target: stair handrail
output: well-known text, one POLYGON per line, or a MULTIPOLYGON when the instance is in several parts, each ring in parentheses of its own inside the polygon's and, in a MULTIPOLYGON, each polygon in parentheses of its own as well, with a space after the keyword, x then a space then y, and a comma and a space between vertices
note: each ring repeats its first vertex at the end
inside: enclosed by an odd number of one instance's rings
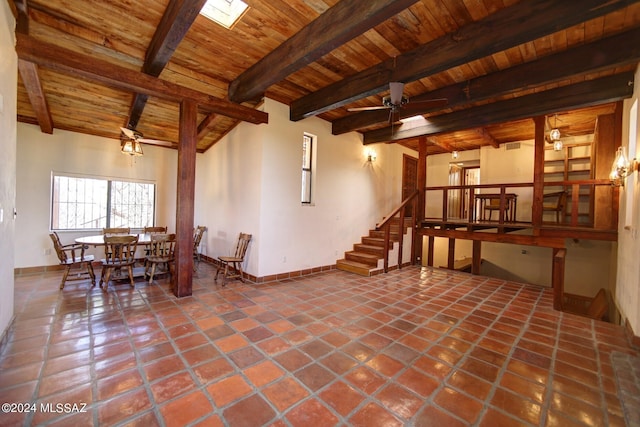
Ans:
MULTIPOLYGON (((388 215, 384 217, 382 222, 376 225, 376 230, 384 229, 384 273, 388 272, 389 257, 391 220, 401 212, 419 193, 418 189, 415 189, 409 196, 402 201, 400 205, 396 208, 388 215)), ((399 239, 398 262, 398 269, 401 269, 402 265, 402 261, 404 226, 404 215, 400 215, 399 224, 399 239)), ((417 204, 414 204, 414 211, 412 215, 412 228, 415 233, 415 228, 417 212, 417 204)), ((416 239, 412 239, 412 245, 415 240, 416 239)))

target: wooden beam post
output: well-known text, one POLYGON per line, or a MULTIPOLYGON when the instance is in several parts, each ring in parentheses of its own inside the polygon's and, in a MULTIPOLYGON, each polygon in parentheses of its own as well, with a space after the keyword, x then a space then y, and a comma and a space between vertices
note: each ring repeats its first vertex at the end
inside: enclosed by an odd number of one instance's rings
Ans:
POLYGON ((447 268, 452 270, 454 269, 455 255, 455 245, 456 239, 454 238, 449 238, 448 241, 448 255, 447 268))
POLYGON ((552 284, 553 292, 553 308, 556 310, 562 311, 563 307, 564 280, 566 249, 553 248, 552 284))
POLYGON ((473 247, 472 252, 472 266, 471 273, 475 275, 480 275, 481 257, 481 252, 482 240, 474 240, 472 244, 473 247))
MULTIPOLYGON (((416 188, 418 189, 419 193, 417 197, 414 222, 416 226, 413 231, 415 237, 414 241, 415 253, 414 265, 419 261, 422 265, 423 249, 423 235, 417 232, 422 225, 422 222, 425 215, 425 206, 426 202, 425 198, 426 176, 427 154, 427 144, 426 137, 420 137, 418 143, 418 154, 417 179, 416 188)), ((432 260, 432 254, 429 255, 432 260)))
POLYGON ((191 100, 185 100, 181 103, 180 111, 178 158, 176 218, 176 232, 177 236, 176 255, 176 273, 174 277, 173 292, 177 297, 188 296, 192 294, 193 269, 193 236, 194 214, 195 176, 197 131, 197 104, 191 100))
POLYGON ((534 153, 534 175, 533 190, 532 213, 532 222, 534 235, 538 235, 542 222, 543 211, 544 175, 544 168, 545 120, 545 116, 536 116, 534 119, 535 126, 534 153))
POLYGON ((427 262, 427 266, 432 267, 433 267, 434 261, 434 246, 435 240, 434 236, 428 236, 428 247, 427 262))

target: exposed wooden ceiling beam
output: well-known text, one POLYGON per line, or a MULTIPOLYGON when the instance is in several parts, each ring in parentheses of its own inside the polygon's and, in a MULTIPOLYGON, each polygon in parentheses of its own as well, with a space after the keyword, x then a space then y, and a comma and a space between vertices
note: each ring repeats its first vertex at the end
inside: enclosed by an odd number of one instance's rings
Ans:
POLYGON ((414 125, 410 122, 395 126, 364 133, 364 144, 383 142, 389 142, 426 135, 433 135, 441 133, 463 130, 486 125, 500 123, 553 113, 559 111, 582 108, 603 103, 618 101, 632 96, 634 81, 634 72, 626 72, 615 75, 587 81, 550 90, 442 115, 429 117, 426 124, 414 125))
POLYGON ((268 87, 282 80, 331 51, 335 49, 414 4, 418 0, 369 0, 365 2, 358 0, 342 0, 327 10, 274 50, 240 75, 229 85, 229 100, 236 102, 243 102, 256 99, 264 94, 268 87))
POLYGON ((493 147, 494 148, 499 148, 499 144, 489 133, 484 127, 481 127, 474 129, 474 132, 481 137, 481 138, 485 143, 485 145, 489 145, 493 147))
MULTIPOLYGON (((498 72, 467 81, 445 87, 417 96, 411 97, 409 104, 439 98, 448 98, 448 108, 489 99, 526 89, 558 82, 580 74, 591 73, 635 63, 640 60, 640 43, 629 43, 630 40, 640 40, 640 27, 632 30, 569 50, 552 55, 498 72)), ((389 111, 379 110, 362 112, 340 118, 332 123, 332 133, 337 135, 387 121, 389 111)), ((425 109, 418 112, 413 108, 411 112, 399 111, 399 118, 406 118, 410 115, 425 114, 435 109, 425 109)))
POLYGON ((142 93, 148 95, 175 102, 181 102, 185 99, 190 99, 196 101, 200 109, 244 121, 257 124, 269 122, 267 113, 211 96, 205 93, 119 66, 96 58, 81 54, 47 43, 42 42, 28 36, 16 34, 17 41, 16 48, 19 58, 36 63, 41 66, 82 78, 92 80, 108 86, 132 92, 142 93))
MULTIPOLYGON (((39 126, 43 133, 53 134, 53 121, 39 75, 37 65, 31 62, 20 59, 18 61, 18 70, 31 105, 34 111, 39 126)), ((13 5, 16 13, 16 33, 27 35, 29 34, 29 22, 27 0, 17 0, 13 3, 9 0, 9 3, 13 5)))
POLYGON ((27 0, 13 0, 15 1, 8 0, 9 4, 16 19, 16 32, 19 32, 23 34, 28 34, 28 29, 29 25, 27 0))
POLYGON ((34 110, 40 128, 43 133, 53 134, 53 122, 45 95, 38 73, 38 66, 34 63, 18 59, 18 68, 21 78, 26 90, 31 104, 34 110))
POLYGON ((212 127, 214 126, 214 122, 217 115, 214 113, 210 113, 202 120, 198 126, 197 133, 197 138, 200 139, 207 135, 212 127))
POLYGON ((426 138, 427 142, 437 146, 440 147, 446 151, 450 152, 454 152, 454 148, 449 144, 445 142, 439 140, 437 136, 431 136, 426 138))
POLYGON ((292 102, 290 116, 295 121, 343 106, 354 101, 386 90, 390 81, 411 82, 487 56, 606 14, 622 8, 634 2, 633 0, 586 0, 578 2, 569 2, 565 0, 524 0, 502 9, 462 28, 454 34, 448 34, 412 50, 348 77, 292 102))
MULTIPOLYGON (((142 72, 151 76, 158 77, 169 61, 178 46, 188 31, 198 15, 206 0, 171 0, 164 13, 161 21, 155 32, 147 50, 142 72)), ((136 93, 130 109, 127 127, 131 129, 135 129, 139 121, 147 101, 148 95, 136 93)))

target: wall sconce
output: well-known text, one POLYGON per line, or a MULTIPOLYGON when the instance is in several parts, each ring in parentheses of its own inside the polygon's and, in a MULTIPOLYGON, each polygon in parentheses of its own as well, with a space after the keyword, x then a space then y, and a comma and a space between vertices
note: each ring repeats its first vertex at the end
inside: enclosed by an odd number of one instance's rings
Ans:
POLYGON ((375 162, 377 158, 377 154, 376 154, 375 150, 371 149, 369 150, 368 150, 366 154, 368 163, 369 162, 375 162))
POLYGON ((636 168, 636 161, 630 162, 627 156, 626 152, 626 148, 621 146, 617 150, 615 158, 613 162, 610 174, 610 178, 612 185, 617 186, 624 186, 624 181, 627 176, 636 168))
POLYGON ((452 153, 452 157, 453 159, 457 159, 459 155, 458 151, 457 150, 453 150, 452 153))

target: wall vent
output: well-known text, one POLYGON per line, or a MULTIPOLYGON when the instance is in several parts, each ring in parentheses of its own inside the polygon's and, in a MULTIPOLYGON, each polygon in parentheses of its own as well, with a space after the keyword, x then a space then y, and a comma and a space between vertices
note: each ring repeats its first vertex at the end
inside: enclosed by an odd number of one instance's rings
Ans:
POLYGON ((521 145, 521 143, 519 142, 512 142, 514 143, 509 143, 505 144, 505 150, 511 150, 520 149, 521 145))

